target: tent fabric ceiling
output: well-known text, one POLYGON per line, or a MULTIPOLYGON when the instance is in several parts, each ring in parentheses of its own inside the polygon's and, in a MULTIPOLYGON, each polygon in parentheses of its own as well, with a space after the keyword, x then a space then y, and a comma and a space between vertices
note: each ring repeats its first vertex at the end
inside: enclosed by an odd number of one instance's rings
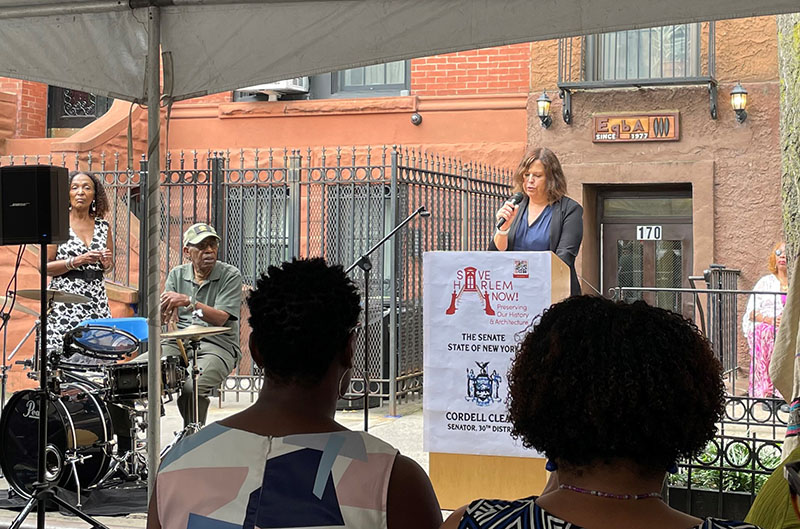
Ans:
MULTIPOLYGON (((292 1, 162 0, 158 4, 173 4, 161 8, 161 50, 171 55, 173 69, 171 98, 178 100, 261 83, 370 64, 455 51, 621 29, 798 11, 797 0, 665 0, 296 0, 292 1)), ((46 0, 35 1, 29 17, 18 0, 0 0, 0 33, 4 45, 0 54, 0 76, 20 78, 131 100, 144 100, 147 51, 147 8, 127 8, 127 2, 108 0, 107 12, 100 12, 103 1, 50 3, 53 9, 64 8, 64 14, 42 15, 34 9, 48 5, 46 0), (81 13, 81 6, 91 6, 91 12, 81 13)))

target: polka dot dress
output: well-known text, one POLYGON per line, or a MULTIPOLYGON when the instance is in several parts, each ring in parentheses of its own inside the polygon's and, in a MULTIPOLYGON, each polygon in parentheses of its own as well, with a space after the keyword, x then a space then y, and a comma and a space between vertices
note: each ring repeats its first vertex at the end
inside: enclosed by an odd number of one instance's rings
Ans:
MULTIPOLYGON (((87 319, 104 318, 111 317, 105 285, 102 278, 89 281, 77 278, 59 277, 52 277, 49 288, 86 296, 90 298, 89 302, 77 304, 73 303, 54 303, 47 321, 47 350, 63 350, 63 337, 66 332, 74 328, 81 322, 87 319)), ((59 245, 55 260, 62 260, 81 255, 90 250, 101 250, 106 248, 109 229, 109 223, 103 219, 95 218, 94 235, 88 247, 70 227, 70 237, 68 241, 59 245)), ((102 264, 98 262, 76 267, 76 270, 103 270, 102 264)))

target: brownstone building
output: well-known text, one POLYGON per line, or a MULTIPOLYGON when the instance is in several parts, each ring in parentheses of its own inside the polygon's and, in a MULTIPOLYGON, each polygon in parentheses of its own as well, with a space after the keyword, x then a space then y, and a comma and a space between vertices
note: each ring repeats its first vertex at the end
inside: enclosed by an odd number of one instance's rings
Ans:
MULTIPOLYGON (((700 275, 712 262, 741 270, 738 286, 749 289, 766 270, 767 252, 781 236, 779 122, 776 20, 773 16, 708 23, 687 24, 492 48, 383 64, 245 89, 175 104, 171 114, 168 151, 198 151, 201 159, 212 149, 237 151, 252 159, 254 149, 332 146, 400 145, 417 146, 434 153, 513 169, 526 148, 541 145, 554 149, 564 165, 570 195, 583 205, 585 235, 578 263, 584 291, 606 293, 613 286, 689 286, 689 275, 700 275), (748 91, 747 119, 740 123, 730 105, 730 92, 738 82, 748 91), (639 136, 609 141, 607 130, 624 119, 639 136), (545 128, 537 112, 537 101, 545 90, 551 100, 549 127, 545 128), (669 131, 653 129, 655 123, 669 123, 669 131)), ((89 155, 120 153, 124 166, 129 110, 132 117, 134 161, 142 154, 147 120, 143 110, 126 103, 24 81, 1 79, 0 88, 0 163, 24 156, 76 156, 83 165, 89 155)), ((0 248, 0 279, 10 276, 13 252, 0 248)), ((10 324, 9 342, 17 342, 29 324, 22 318, 10 324)), ((127 313, 126 297, 114 294, 116 315, 127 313)), ((34 288, 36 274, 22 276, 34 288)))

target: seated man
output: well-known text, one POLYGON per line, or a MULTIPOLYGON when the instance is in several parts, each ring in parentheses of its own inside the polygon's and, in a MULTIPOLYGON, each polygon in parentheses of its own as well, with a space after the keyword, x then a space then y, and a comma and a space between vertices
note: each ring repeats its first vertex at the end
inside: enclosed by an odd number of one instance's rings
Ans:
MULTIPOLYGON (((198 378, 198 416, 194 422, 205 424, 211 391, 220 385, 236 366, 241 355, 239 340, 239 319, 242 297, 242 277, 240 271, 234 266, 217 260, 220 237, 211 225, 200 223, 188 227, 183 238, 183 254, 191 262, 174 267, 169 273, 161 299, 161 311, 162 323, 176 321, 178 330, 192 325, 229 327, 230 332, 204 337, 198 342, 197 361, 200 372, 198 378)), ((193 405, 192 382, 190 375, 185 382, 178 400, 178 407, 186 425, 190 423, 193 405)), ((161 343, 163 356, 182 355, 175 340, 166 340, 161 343)), ((187 340, 183 340, 190 363, 192 351, 187 340)))

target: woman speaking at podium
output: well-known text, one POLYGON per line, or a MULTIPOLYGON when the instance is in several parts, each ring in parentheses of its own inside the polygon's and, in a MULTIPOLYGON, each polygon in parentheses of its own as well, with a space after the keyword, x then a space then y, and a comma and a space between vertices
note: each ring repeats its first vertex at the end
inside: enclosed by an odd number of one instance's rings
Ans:
POLYGON ((490 251, 552 251, 569 266, 571 281, 571 295, 579 295, 581 291, 574 263, 582 241, 583 229, 583 209, 577 202, 566 196, 566 180, 559 161, 555 154, 547 148, 536 148, 525 154, 512 178, 512 190, 515 194, 496 212, 497 228, 489 245, 490 251))

